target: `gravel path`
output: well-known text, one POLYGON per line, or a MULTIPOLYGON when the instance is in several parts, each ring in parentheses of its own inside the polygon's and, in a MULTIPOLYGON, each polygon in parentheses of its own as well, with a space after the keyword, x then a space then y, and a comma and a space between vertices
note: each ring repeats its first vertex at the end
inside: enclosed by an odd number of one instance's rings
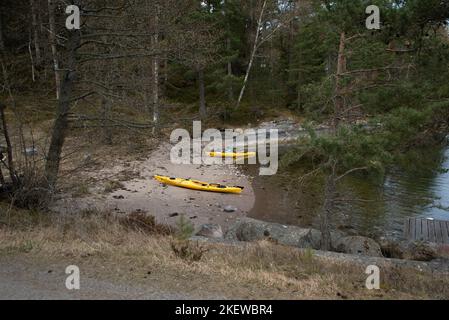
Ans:
POLYGON ((91 270, 80 267, 81 271, 81 287, 79 291, 69 291, 65 285, 66 278, 65 269, 67 267, 62 264, 46 263, 15 257, 2 257, 0 264, 0 300, 88 300, 92 299, 99 300, 125 299, 138 300, 188 300, 202 298, 188 293, 176 292, 172 292, 165 290, 161 290, 157 282, 151 281, 141 285, 136 282, 120 280, 104 280, 94 276, 95 272, 91 270))

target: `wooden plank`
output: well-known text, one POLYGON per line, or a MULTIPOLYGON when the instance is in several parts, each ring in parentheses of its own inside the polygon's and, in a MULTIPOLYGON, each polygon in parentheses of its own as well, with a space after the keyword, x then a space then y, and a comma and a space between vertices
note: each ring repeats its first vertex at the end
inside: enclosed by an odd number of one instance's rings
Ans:
POLYGON ((447 241, 444 243, 449 244, 449 221, 445 221, 447 222, 442 222, 445 227, 445 229, 446 233, 445 231, 446 236, 443 236, 446 238, 447 235, 447 241))
POLYGON ((404 236, 406 239, 410 239, 410 229, 411 219, 406 219, 404 225, 404 236))
POLYGON ((440 224, 442 232, 443 243, 445 244, 449 244, 449 233, 448 226, 447 226, 445 221, 440 221, 440 224))
POLYGON ((443 243, 442 233, 441 224, 440 226, 440 221, 436 221, 434 222, 435 226, 435 242, 440 244, 443 243))
POLYGON ((416 239, 416 219, 410 219, 410 238, 408 238, 412 240, 416 239))
POLYGON ((404 234, 407 239, 417 241, 426 241, 434 243, 443 244, 449 244, 449 221, 432 220, 424 219, 406 219, 404 225, 404 234))
POLYGON ((423 239, 422 228, 422 219, 416 219, 416 235, 415 239, 420 240, 425 240, 423 239))
POLYGON ((422 229, 421 240, 426 241, 429 239, 429 226, 426 219, 422 219, 424 220, 421 220, 422 229))
POLYGON ((407 240, 409 238, 410 232, 410 220, 408 219, 407 218, 404 222, 404 236, 407 240))
POLYGON ((446 221, 447 235, 449 238, 449 221, 446 221))
POLYGON ((428 241, 435 243, 436 242, 435 229, 435 224, 433 220, 429 220, 428 222, 429 230, 429 237, 428 241))

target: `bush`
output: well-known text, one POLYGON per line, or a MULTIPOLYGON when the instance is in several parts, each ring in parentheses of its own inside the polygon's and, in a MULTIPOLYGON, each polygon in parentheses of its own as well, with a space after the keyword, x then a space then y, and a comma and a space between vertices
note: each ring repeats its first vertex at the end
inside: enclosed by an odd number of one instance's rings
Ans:
POLYGON ((194 233, 194 226, 190 221, 186 219, 184 215, 181 215, 177 223, 177 231, 176 236, 177 240, 171 242, 171 247, 174 253, 177 257, 189 262, 197 262, 201 260, 203 256, 208 250, 197 242, 194 243, 189 240, 194 233))
POLYGON ((178 240, 171 243, 171 247, 176 256, 188 262, 199 262, 202 258, 205 253, 210 251, 201 245, 197 242, 191 242, 187 240, 182 241, 178 240))
POLYGON ((120 217, 119 220, 120 224, 129 230, 137 231, 145 233, 145 234, 160 235, 166 236, 175 234, 173 228, 169 226, 156 223, 154 216, 148 215, 141 213, 136 212, 129 215, 125 217, 120 217))
POLYGON ((23 209, 36 210, 40 211, 42 210, 46 210, 51 202, 53 196, 53 192, 48 186, 47 181, 42 173, 37 170, 29 169, 24 172, 20 179, 18 185, 14 186, 10 194, 12 202, 15 206, 23 209))
POLYGON ((176 235, 179 240, 184 241, 188 240, 189 238, 193 236, 194 232, 194 227, 192 223, 188 220, 186 219, 184 215, 181 215, 177 223, 177 231, 176 235))

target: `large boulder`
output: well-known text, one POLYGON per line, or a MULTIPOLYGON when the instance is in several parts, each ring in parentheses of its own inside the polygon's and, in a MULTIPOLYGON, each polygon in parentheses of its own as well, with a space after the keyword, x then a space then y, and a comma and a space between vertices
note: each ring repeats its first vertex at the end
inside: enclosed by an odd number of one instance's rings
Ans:
POLYGON ((225 237, 228 240, 234 241, 251 242, 265 240, 269 240, 280 244, 302 248, 320 249, 321 235, 319 231, 312 229, 306 229, 293 226, 287 226, 279 224, 265 222, 252 219, 246 218, 239 221, 229 229, 225 237))
POLYGON ((212 224, 206 224, 202 226, 200 230, 196 235, 200 237, 210 238, 214 239, 218 239, 223 238, 224 235, 222 229, 220 225, 212 224))
POLYGON ((403 252, 403 258, 408 260, 421 261, 431 261, 442 257, 442 255, 437 244, 430 243, 426 242, 417 241, 413 242, 409 242, 401 243, 401 247, 403 252))
POLYGON ((379 243, 385 256, 389 258, 401 259, 426 262, 438 259, 449 259, 449 245, 437 244, 428 242, 420 241, 403 241, 396 239, 388 239, 382 238, 379 243))
POLYGON ((356 236, 349 237, 344 237, 337 240, 335 244, 335 248, 338 252, 357 255, 366 256, 379 257, 383 257, 380 245, 372 239, 364 237, 356 236))
POLYGON ((384 257, 394 259, 404 259, 405 252, 402 243, 396 239, 391 239, 383 237, 381 238, 380 238, 378 242, 381 248, 384 257))

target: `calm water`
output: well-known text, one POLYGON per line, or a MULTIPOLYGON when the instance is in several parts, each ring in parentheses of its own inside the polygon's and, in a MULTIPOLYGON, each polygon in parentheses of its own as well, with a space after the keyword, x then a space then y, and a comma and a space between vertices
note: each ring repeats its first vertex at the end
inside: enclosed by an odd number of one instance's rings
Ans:
MULTIPOLYGON (((435 148, 423 151, 408 160, 406 168, 390 170, 384 181, 377 182, 353 177, 347 179, 341 183, 339 191, 347 201, 339 207, 339 213, 334 216, 332 223, 334 229, 338 229, 349 234, 357 234, 374 237, 386 235, 397 237, 402 236, 404 222, 406 218, 413 217, 433 218, 443 220, 449 220, 449 146, 444 148, 435 148)), ((295 178, 301 176, 303 172, 300 168, 289 168, 288 170, 282 169, 279 175, 271 177, 258 177, 252 169, 248 169, 254 176, 254 185, 256 193, 256 206, 250 214, 251 217, 278 223, 318 227, 317 214, 320 208, 322 201, 323 188, 322 183, 318 182, 301 186, 297 184, 295 178)))

